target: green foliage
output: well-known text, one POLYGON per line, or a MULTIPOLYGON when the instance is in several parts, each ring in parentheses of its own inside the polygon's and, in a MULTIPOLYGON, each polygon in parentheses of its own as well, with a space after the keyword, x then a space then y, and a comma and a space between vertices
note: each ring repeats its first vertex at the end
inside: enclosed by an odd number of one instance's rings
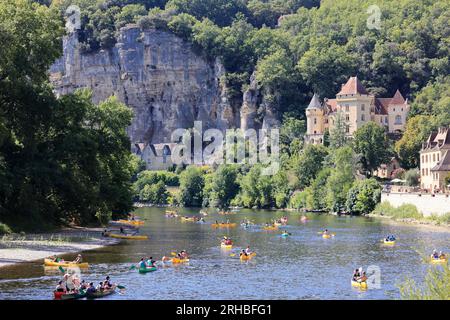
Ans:
POLYGON ((334 122, 334 126, 329 132, 329 144, 332 149, 335 149, 343 147, 348 144, 347 142, 346 124, 343 112, 342 111, 338 111, 335 116, 334 118, 335 124, 334 122))
POLYGON ((326 210, 328 206, 326 201, 327 193, 327 182, 332 170, 331 168, 323 168, 317 175, 317 177, 312 181, 311 186, 304 190, 307 194, 306 201, 306 208, 310 210, 326 210))
POLYGON ((318 173, 323 167, 323 162, 325 158, 328 154, 328 149, 321 145, 313 145, 309 144, 303 149, 299 155, 295 156, 292 161, 292 167, 298 178, 298 182, 297 187, 302 188, 309 186, 311 182, 315 178, 318 173))
POLYGON ((389 204, 391 203, 384 201, 386 202, 379 203, 375 208, 373 212, 374 214, 383 215, 391 217, 395 219, 406 219, 410 218, 419 220, 423 218, 423 215, 417 209, 414 205, 410 204, 405 204, 400 206, 396 208, 389 204))
POLYGON ((0 175, 2 179, 0 186, 0 208, 3 221, 14 227, 20 224, 24 229, 39 228, 45 225, 58 225, 71 222, 86 223, 98 220, 104 221, 114 215, 121 215, 132 208, 130 180, 134 172, 130 150, 130 143, 125 130, 131 123, 132 111, 113 97, 95 106, 91 101, 91 94, 84 90, 57 99, 47 81, 49 67, 60 55, 63 24, 54 7, 48 8, 23 0, 16 0, 0 4, 0 38, 9 44, 0 48, 0 175))
POLYGON ((216 170, 211 176, 209 183, 205 182, 204 195, 209 197, 209 201, 210 205, 221 208, 227 208, 230 204, 231 200, 236 196, 239 191, 239 185, 237 181, 237 177, 238 173, 237 167, 233 165, 220 165, 216 170))
POLYGON ((139 198, 140 201, 147 202, 154 204, 158 204, 160 205, 167 204, 169 195, 166 186, 163 181, 160 180, 160 181, 155 184, 149 185, 150 184, 145 185, 143 189, 140 191, 139 198))
POLYGON ((406 185, 409 186, 418 186, 419 184, 420 177, 419 170, 417 169, 411 169, 407 171, 406 171, 404 175, 404 179, 406 180, 406 185))
POLYGON ((366 180, 355 181, 352 187, 348 192, 347 199, 346 203, 347 211, 357 215, 370 213, 374 210, 376 205, 380 202, 381 196, 381 187, 379 183, 374 179, 364 179, 366 180))
POLYGON ((360 162, 367 175, 371 176, 373 171, 377 169, 380 165, 388 161, 391 155, 389 151, 389 141, 384 128, 374 122, 371 121, 361 127, 354 133, 353 146, 355 152, 361 155, 360 162))
POLYGON ((356 164, 356 159, 355 155, 350 147, 346 146, 335 150, 332 156, 333 170, 328 178, 326 187, 327 191, 326 200, 328 209, 334 212, 343 212, 346 208, 346 201, 348 192, 352 185, 354 180, 356 164))
POLYGON ((306 125, 304 120, 300 120, 293 117, 285 116, 283 119, 282 124, 280 130, 280 149, 282 153, 287 153, 288 155, 297 154, 299 153, 303 145, 303 141, 306 130, 306 125))
POLYGON ((183 206, 192 207, 198 207, 202 205, 203 201, 203 191, 205 184, 203 173, 201 169, 195 166, 189 166, 180 175, 180 186, 179 201, 183 206))
POLYGON ((12 232, 11 228, 7 225, 3 223, 0 223, 0 235, 11 234, 12 232))
POLYGON ((306 207, 306 192, 304 191, 300 192, 295 192, 291 198, 289 202, 289 207, 292 208, 297 209, 301 209, 306 207))
POLYGON ((120 12, 116 14, 115 18, 116 24, 116 29, 120 29, 120 28, 125 26, 126 24, 135 23, 139 20, 140 17, 145 16, 147 15, 147 11, 144 5, 132 4, 123 7, 120 12))
POLYGON ((423 285, 417 285, 412 279, 408 279, 399 285, 400 294, 402 299, 407 300, 450 300, 450 266, 446 264, 439 268, 430 268, 425 278, 423 285))

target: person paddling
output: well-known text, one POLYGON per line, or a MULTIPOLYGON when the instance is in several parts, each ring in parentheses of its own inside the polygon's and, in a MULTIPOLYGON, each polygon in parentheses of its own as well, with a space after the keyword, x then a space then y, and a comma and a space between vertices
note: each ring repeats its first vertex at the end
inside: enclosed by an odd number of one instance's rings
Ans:
POLYGON ((74 261, 73 262, 73 263, 78 264, 82 263, 83 261, 82 256, 83 255, 79 254, 78 255, 74 261))

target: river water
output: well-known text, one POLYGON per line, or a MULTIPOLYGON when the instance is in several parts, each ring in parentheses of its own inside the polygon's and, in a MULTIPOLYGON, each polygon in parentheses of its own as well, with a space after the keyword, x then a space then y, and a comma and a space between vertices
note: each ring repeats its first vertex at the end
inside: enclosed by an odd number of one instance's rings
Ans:
MULTIPOLYGON (((103 299, 330 299, 399 299, 400 295, 397 285, 408 277, 418 282, 422 281, 428 268, 438 268, 424 262, 421 255, 428 254, 435 248, 450 252, 450 233, 405 225, 389 224, 378 219, 346 216, 311 215, 305 224, 300 221, 301 214, 271 211, 240 210, 237 214, 224 216, 210 211, 205 224, 186 222, 164 217, 165 208, 139 208, 136 212, 145 222, 139 233, 149 235, 149 240, 141 241, 124 240, 119 244, 83 253, 84 260, 90 262, 90 268, 81 272, 84 279, 98 283, 108 273, 114 282, 124 285, 127 289, 124 293, 108 296, 103 299), (293 234, 285 239, 280 236, 281 231, 263 231, 259 225, 246 230, 239 226, 232 229, 213 229, 210 224, 217 220, 238 222, 247 217, 259 224, 287 214, 290 220, 284 229, 293 234), (152 255, 155 260, 184 249, 188 251, 191 257, 189 264, 173 266, 169 263, 152 273, 140 274, 135 270, 130 270, 130 266, 144 256, 152 255), (362 267, 366 270, 369 266, 374 273, 371 279, 375 282, 365 291, 351 287, 350 280, 353 268, 362 267), (258 254, 248 262, 241 262, 237 256, 231 256, 248 245, 258 254), (231 236, 235 243, 232 251, 224 251, 218 246, 223 235, 231 236), (387 234, 395 234, 399 240, 394 247, 383 245, 380 240, 387 234), (317 233, 326 228, 337 235, 331 239, 324 239, 317 233)), ((53 299, 52 291, 61 276, 57 271, 46 270, 42 265, 42 261, 0 269, 0 299, 53 299)), ((183 215, 198 215, 198 209, 180 209, 183 215)), ((69 260, 74 258, 74 254, 64 257, 69 260)))

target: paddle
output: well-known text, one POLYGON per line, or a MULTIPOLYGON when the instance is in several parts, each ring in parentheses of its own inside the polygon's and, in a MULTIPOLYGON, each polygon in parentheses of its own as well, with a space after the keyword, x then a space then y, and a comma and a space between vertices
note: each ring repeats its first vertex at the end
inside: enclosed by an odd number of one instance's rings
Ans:
POLYGON ((62 266, 59 266, 58 270, 59 269, 64 275, 66 272, 62 266))
POLYGON ((126 287, 121 285, 117 285, 117 289, 118 288, 122 290, 127 288, 126 287))

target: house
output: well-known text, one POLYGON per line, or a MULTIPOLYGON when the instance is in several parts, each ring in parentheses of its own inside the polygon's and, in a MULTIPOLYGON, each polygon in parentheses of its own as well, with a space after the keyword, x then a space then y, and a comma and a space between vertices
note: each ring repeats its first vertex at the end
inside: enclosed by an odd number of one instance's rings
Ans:
POLYGON ((425 143, 423 143, 420 153, 420 177, 421 188, 433 192, 441 191, 446 189, 445 179, 450 173, 450 127, 445 128, 440 128, 436 131, 432 132, 425 143))
POLYGON ((307 126, 307 131, 305 137, 306 143, 318 144, 322 144, 324 140, 324 134, 327 130, 331 131, 335 126, 338 114, 345 124, 345 131, 347 136, 351 137, 357 129, 370 121, 372 121, 386 128, 387 133, 397 133, 403 131, 410 106, 398 90, 396 92, 392 98, 378 98, 373 95, 368 93, 357 77, 350 77, 350 78, 337 94, 335 99, 331 99, 325 98, 322 103, 318 96, 314 94, 306 110, 307 126))
POLYGON ((148 170, 166 170, 174 166, 171 157, 173 148, 177 145, 174 143, 166 143, 152 144, 136 143, 134 149, 133 147, 133 152, 141 158, 146 164, 148 170))
POLYGON ((382 163, 378 169, 374 171, 373 175, 378 177, 380 178, 389 179, 394 178, 392 174, 396 172, 396 170, 401 169, 401 167, 399 161, 394 157, 392 157, 389 163, 383 164, 382 163))

